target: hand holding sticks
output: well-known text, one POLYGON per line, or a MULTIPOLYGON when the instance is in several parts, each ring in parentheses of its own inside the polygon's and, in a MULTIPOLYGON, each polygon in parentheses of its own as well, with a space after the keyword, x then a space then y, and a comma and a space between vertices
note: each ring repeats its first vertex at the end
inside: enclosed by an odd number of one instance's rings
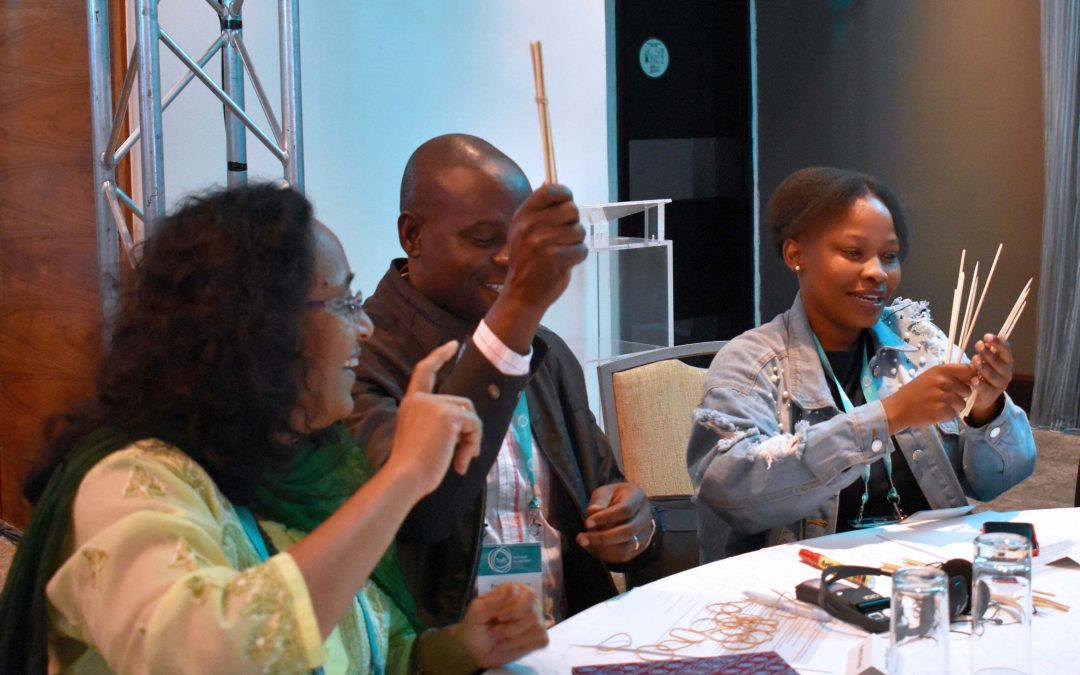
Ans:
MULTIPOLYGON (((959 347, 955 361, 960 361, 972 336, 975 324, 981 310, 1002 249, 1002 244, 999 244, 993 262, 974 311, 972 309, 979 281, 977 261, 974 270, 972 284, 969 289, 959 334, 959 347)), ((966 248, 962 252, 957 284, 954 290, 945 360, 945 363, 953 363, 952 352, 960 311, 960 307, 964 297, 966 248)), ((997 335, 1003 340, 1008 340, 1025 307, 1033 279, 1029 279, 997 335)), ((968 397, 966 406, 960 416, 965 417, 970 413, 975 401, 974 390, 968 397)))

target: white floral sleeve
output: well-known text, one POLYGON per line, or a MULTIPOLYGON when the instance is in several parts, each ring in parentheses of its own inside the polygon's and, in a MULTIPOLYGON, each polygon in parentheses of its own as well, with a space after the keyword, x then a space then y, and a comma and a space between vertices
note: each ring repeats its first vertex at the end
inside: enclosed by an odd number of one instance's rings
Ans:
POLYGON ((292 673, 309 671, 323 662, 323 647, 307 587, 293 559, 285 552, 260 563, 233 509, 202 468, 178 450, 159 441, 146 440, 110 455, 87 473, 77 493, 73 508, 70 556, 51 579, 46 590, 51 606, 50 671, 82 670, 104 660, 110 670, 127 673, 292 673))

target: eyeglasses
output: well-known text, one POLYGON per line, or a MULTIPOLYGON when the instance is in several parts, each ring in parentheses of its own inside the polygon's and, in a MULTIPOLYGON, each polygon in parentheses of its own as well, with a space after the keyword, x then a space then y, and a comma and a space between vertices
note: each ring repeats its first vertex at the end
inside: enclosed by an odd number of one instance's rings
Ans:
POLYGON ((363 301, 362 292, 358 291, 353 296, 345 298, 336 297, 325 300, 310 300, 305 302, 305 306, 312 307, 320 307, 347 316, 357 322, 364 313, 362 305, 363 301))

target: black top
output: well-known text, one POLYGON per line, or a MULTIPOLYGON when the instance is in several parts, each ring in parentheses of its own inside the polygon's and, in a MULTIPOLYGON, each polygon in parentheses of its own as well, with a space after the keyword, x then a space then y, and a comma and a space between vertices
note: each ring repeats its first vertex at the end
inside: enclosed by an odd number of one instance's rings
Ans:
MULTIPOLYGON (((537 329, 529 375, 512 377, 501 374, 469 339, 478 322, 462 320, 437 306, 413 288, 399 272, 405 261, 395 260, 364 306, 377 328, 361 350, 353 396, 357 406, 348 424, 377 467, 389 455, 399 407, 415 364, 436 347, 450 339, 463 340, 462 352, 439 372, 435 391, 471 398, 484 427, 480 457, 473 461, 464 477, 449 470, 441 485, 414 508, 400 529, 395 551, 424 621, 435 628, 461 620, 473 590, 479 560, 487 472, 495 462, 521 391, 526 393, 537 452, 548 460, 551 470, 552 525, 562 533, 564 588, 570 615, 616 594, 608 567, 574 542, 577 534, 583 531, 589 497, 598 486, 624 481, 610 447, 589 410, 583 372, 568 346, 549 329, 537 329)), ((662 545, 662 533, 658 532, 651 547, 628 564, 647 563, 662 545)))
MULTIPOLYGON (((825 352, 835 375, 854 407, 867 403, 860 382, 863 353, 874 353, 873 341, 868 331, 863 331, 860 340, 853 349, 834 352, 825 352)), ((893 466, 893 483, 900 497, 900 509, 906 515, 931 508, 915 478, 905 457, 894 441, 891 455, 893 466)), ((895 512, 887 497, 889 485, 883 461, 876 461, 871 466, 871 474, 869 482, 869 499, 863 513, 864 519, 881 518, 895 519, 895 512)), ((859 478, 841 491, 839 497, 837 532, 853 530, 852 522, 857 518, 865 484, 860 470, 859 478)), ((838 408, 843 409, 841 399, 832 378, 827 378, 829 387, 838 408)))

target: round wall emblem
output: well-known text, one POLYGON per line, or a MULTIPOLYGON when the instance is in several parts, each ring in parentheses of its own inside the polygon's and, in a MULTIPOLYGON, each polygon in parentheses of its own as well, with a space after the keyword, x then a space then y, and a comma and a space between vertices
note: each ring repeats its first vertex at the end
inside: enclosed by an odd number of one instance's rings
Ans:
POLYGON ((661 40, 654 38, 650 38, 643 43, 639 51, 639 63, 644 73, 648 76, 654 78, 660 78, 666 71, 669 64, 669 53, 667 47, 661 40))

